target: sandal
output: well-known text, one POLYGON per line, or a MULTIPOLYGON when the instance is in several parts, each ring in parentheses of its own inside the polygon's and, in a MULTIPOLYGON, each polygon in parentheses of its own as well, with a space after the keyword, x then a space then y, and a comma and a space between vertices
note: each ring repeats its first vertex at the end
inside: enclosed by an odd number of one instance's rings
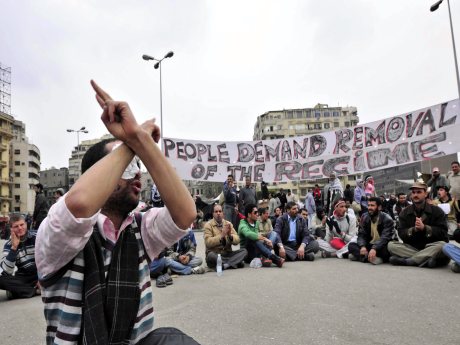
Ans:
POLYGON ((167 273, 166 272, 163 276, 165 281, 167 285, 171 285, 173 284, 173 280, 171 276, 167 273))

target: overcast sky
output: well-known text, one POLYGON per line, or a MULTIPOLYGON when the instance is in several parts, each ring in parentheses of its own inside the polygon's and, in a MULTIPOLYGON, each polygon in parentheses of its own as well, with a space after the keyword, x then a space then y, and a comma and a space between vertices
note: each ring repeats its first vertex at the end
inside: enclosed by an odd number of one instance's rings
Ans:
MULTIPOLYGON (((153 68, 153 63, 142 60, 142 53, 160 58, 172 49, 174 56, 162 64, 164 133, 166 137, 202 140, 251 140, 257 116, 271 110, 311 107, 318 103, 357 106, 361 124, 458 98, 449 22, 446 1, 432 14, 429 9, 434 0, 393 0, 249 1, 204 1, 198 0, 132 1, 42 0, 38 1, 0 0, 0 63, 12 67, 12 115, 26 123, 27 137, 41 149, 42 170, 52 167, 67 167, 72 148, 77 144, 76 133, 66 133, 67 128, 75 129, 86 126, 90 133, 81 135, 80 140, 96 138, 106 133, 89 81, 92 77, 116 99, 128 101, 140 122, 150 117, 160 117, 159 87, 159 71, 153 68)), ((451 1, 457 46, 460 50, 460 1, 451 1)))

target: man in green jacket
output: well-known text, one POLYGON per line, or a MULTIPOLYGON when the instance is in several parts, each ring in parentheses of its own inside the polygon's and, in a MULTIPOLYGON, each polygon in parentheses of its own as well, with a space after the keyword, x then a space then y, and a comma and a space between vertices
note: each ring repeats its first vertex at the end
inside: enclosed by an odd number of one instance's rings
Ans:
POLYGON ((245 208, 245 219, 241 221, 238 229, 238 233, 240 238, 240 247, 246 249, 248 253, 244 261, 249 262, 256 257, 263 257, 263 260, 268 267, 272 262, 281 268, 285 260, 274 254, 271 250, 273 247, 272 241, 259 233, 258 210, 256 204, 248 204, 245 208))

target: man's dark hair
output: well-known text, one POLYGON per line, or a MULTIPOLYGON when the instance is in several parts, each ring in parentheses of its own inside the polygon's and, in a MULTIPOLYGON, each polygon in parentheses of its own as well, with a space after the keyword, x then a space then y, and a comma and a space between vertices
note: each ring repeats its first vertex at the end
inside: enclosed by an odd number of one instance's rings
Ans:
POLYGON ((259 215, 261 215, 265 213, 268 209, 269 208, 265 208, 263 207, 258 209, 259 215))
POLYGON ((351 187, 350 184, 347 184, 346 187, 346 189, 349 189, 351 187))
POLYGON ((247 219, 248 217, 248 215, 253 212, 254 208, 258 209, 256 208, 258 207, 254 204, 250 204, 252 203, 245 205, 245 209, 244 214, 247 219))
POLYGON ((85 173, 88 169, 105 156, 109 153, 106 147, 107 144, 115 141, 118 139, 112 138, 106 139, 99 142, 90 147, 87 151, 83 157, 81 165, 81 174, 85 173))
POLYGON ((405 195, 406 197, 406 193, 402 192, 399 192, 397 195, 398 199, 401 195, 405 195))
POLYGON ((306 208, 302 208, 298 211, 301 213, 304 211, 308 213, 308 210, 306 208))
POLYGON ((233 180, 234 178, 235 177, 231 174, 230 174, 226 177, 232 177, 233 180))
POLYGON ((25 222, 25 218, 24 215, 23 215, 19 213, 15 213, 11 215, 9 220, 9 224, 12 225, 14 225, 12 224, 21 220, 24 220, 25 222))
POLYGON ((379 208, 380 205, 381 207, 382 205, 382 201, 380 197, 370 197, 368 200, 368 202, 375 202, 379 208))
POLYGON ((345 199, 343 198, 340 198, 336 199, 333 203, 332 207, 335 208, 336 205, 340 202, 345 202, 345 199))
POLYGON ((460 165, 460 163, 458 161, 454 161, 450 164, 452 165, 455 164, 460 165))
POLYGON ((38 190, 39 188, 39 191, 42 191, 43 189, 43 185, 40 183, 38 183, 34 185, 38 190))
POLYGON ((297 205, 295 202, 291 201, 287 203, 285 207, 286 211, 290 210, 293 206, 297 205))

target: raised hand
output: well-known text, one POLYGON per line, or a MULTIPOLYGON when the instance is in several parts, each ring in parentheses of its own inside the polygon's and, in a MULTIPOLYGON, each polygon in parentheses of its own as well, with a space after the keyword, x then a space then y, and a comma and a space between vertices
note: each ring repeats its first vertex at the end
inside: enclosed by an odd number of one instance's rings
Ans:
POLYGON ((96 93, 96 99, 103 110, 101 117, 101 119, 109 132, 116 138, 128 144, 130 140, 134 139, 141 129, 133 115, 127 102, 115 101, 101 88, 91 79, 91 84, 96 93))

